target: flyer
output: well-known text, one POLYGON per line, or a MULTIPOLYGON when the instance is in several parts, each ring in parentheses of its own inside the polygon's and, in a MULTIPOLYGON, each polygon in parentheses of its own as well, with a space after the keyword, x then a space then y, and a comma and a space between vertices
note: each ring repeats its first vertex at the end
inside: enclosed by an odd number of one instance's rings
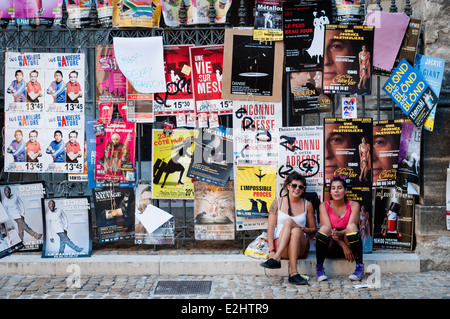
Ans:
POLYGON ((352 188, 357 187, 372 187, 372 153, 373 155, 372 145, 373 127, 372 118, 356 118, 352 119, 332 118, 324 118, 324 148, 323 157, 324 163, 325 187, 329 187, 330 180, 336 175, 341 175, 346 177, 347 185, 352 188))
MULTIPOLYGON (((431 88, 435 94, 437 98, 439 98, 443 77, 445 66, 445 60, 443 59, 427 56, 419 54, 416 54, 416 58, 415 60, 414 67, 423 77, 431 88)), ((428 117, 424 123, 424 128, 429 131, 433 131, 434 127, 436 109, 437 107, 437 102, 433 107, 428 117)))
POLYGON ((355 97, 343 97, 342 96, 341 101, 342 118, 357 118, 357 101, 355 97))
POLYGON ((161 9, 160 0, 145 1, 131 0, 112 0, 113 8, 113 16, 112 20, 114 28, 133 27, 154 28, 158 28, 159 26, 161 14, 161 9))
POLYGON ((278 41, 264 42, 253 40, 253 35, 252 30, 225 28, 224 54, 223 63, 224 61, 222 98, 237 100, 245 100, 250 98, 255 100, 269 102, 277 102, 281 101, 283 66, 283 41, 278 41))
POLYGON ((306 177, 307 184, 305 193, 316 193, 319 199, 322 200, 323 196, 324 167, 323 152, 323 126, 301 126, 299 127, 289 127, 279 128, 280 141, 278 147, 277 195, 279 193, 286 177, 292 172, 295 171, 306 177))
MULTIPOLYGON (((224 24, 226 21, 227 13, 231 6, 233 0, 214 0, 213 6, 214 4, 215 13, 214 24, 224 24)), ((210 5, 210 0, 196 0, 197 5, 198 23, 201 24, 207 24, 211 23, 209 15, 210 5)), ((186 0, 187 3, 190 0, 186 0)))
POLYGON ((199 17, 198 10, 199 1, 185 0, 179 0, 177 1, 163 1, 161 7, 165 25, 169 27, 176 27, 183 26, 183 22, 187 25, 193 25, 198 24, 199 17), (179 13, 182 7, 187 11, 184 22, 179 14, 179 13))
POLYGON ((331 110, 332 104, 331 96, 323 93, 322 80, 323 71, 306 71, 302 72, 289 72, 289 84, 290 90, 289 99, 293 116, 298 116, 306 113, 327 111, 331 110))
POLYGON ((324 93, 371 95, 371 84, 374 44, 373 46, 374 26, 326 25, 325 30, 324 55, 323 84, 324 93))
POLYGON ((410 18, 404 13, 396 12, 371 11, 367 13, 364 24, 367 25, 371 25, 375 27, 374 38, 373 59, 373 68, 374 74, 380 74, 377 70, 392 70, 398 53, 402 43, 410 18))
POLYGON ((198 181, 194 183, 195 190, 194 205, 194 228, 196 240, 235 240, 235 230, 234 223, 235 219, 234 196, 234 183, 231 181, 227 182, 224 187, 217 186, 207 182, 198 181))
POLYGON ((13 222, 20 238, 24 246, 21 250, 37 250, 41 248, 43 243, 43 228, 42 217, 41 198, 44 198, 45 194, 45 188, 43 183, 23 183, 19 184, 0 185, 0 191, 1 201, 4 209, 13 222))
POLYGON ((124 121, 111 121, 111 123, 105 126, 105 134, 96 136, 96 153, 95 178, 97 180, 125 181, 130 182, 136 180, 135 171, 135 148, 136 140, 135 123, 124 121))
POLYGON ((113 1, 109 0, 108 1, 100 0, 96 0, 96 12, 97 10, 98 23, 101 27, 108 28, 112 27, 113 5, 113 1))
POLYGON ((431 87, 424 79, 420 73, 409 64, 406 60, 402 60, 401 62, 393 72, 391 76, 386 82, 383 89, 387 94, 401 109, 412 121, 416 126, 420 127, 428 117, 431 111, 437 103, 438 99, 431 87))
POLYGON ((337 16, 337 23, 344 25, 356 25, 362 22, 364 18, 364 10, 361 6, 364 6, 364 4, 362 5, 360 0, 334 0, 335 4, 337 16))
POLYGON ((396 189, 375 189, 373 236, 374 234, 373 245, 374 249, 393 249, 412 250, 414 239, 414 217, 415 197, 395 190, 396 189))
POLYGON ((149 217, 155 210, 163 215, 167 214, 166 216, 171 215, 169 214, 160 212, 159 208, 155 207, 151 207, 152 193, 150 184, 138 184, 136 191, 136 207, 135 214, 136 212, 135 225, 135 244, 174 244, 175 234, 174 235, 175 227, 175 222, 174 218, 170 218, 161 225, 151 232, 149 232, 149 229, 142 220, 144 220, 149 217))
POLYGON ((153 129, 152 142, 153 140, 152 175, 153 186, 152 189, 152 198, 159 199, 194 199, 194 186, 191 178, 187 175, 190 164, 193 157, 195 148, 194 141, 198 134, 197 130, 186 130, 178 129, 172 130, 172 134, 165 134, 163 129, 153 129))
POLYGON ((43 224, 44 226, 44 240, 42 254, 42 258, 57 258, 66 257, 70 258, 81 257, 90 257, 92 248, 91 221, 91 216, 90 212, 91 206, 90 201, 88 196, 84 197, 52 198, 41 198, 43 224))
MULTIPOLYGON (((414 65, 416 53, 417 53, 418 44, 421 32, 422 26, 422 20, 414 18, 410 18, 410 20, 400 49, 393 68, 396 68, 399 62, 405 59, 410 65, 414 65)), ((391 74, 389 72, 388 76, 391 74)))
POLYGON ((135 214, 135 193, 134 188, 119 187, 111 186, 106 186, 101 189, 94 189, 92 192, 96 217, 96 223, 98 230, 98 237, 99 243, 105 243, 130 239, 134 236, 135 214))
POLYGON ((155 93, 154 96, 154 110, 155 116, 170 115, 182 113, 195 112, 194 93, 192 79, 192 67, 190 59, 190 52, 189 48, 193 45, 168 45, 164 47, 164 59, 166 86, 165 92, 155 93))
POLYGON ((407 194, 416 195, 420 195, 420 169, 421 145, 422 127, 418 127, 409 121, 402 123, 402 130, 400 139, 400 143, 398 161, 398 171, 396 183, 396 188, 407 194))
POLYGON ((11 3, 10 8, 12 8, 15 19, 15 23, 20 26, 35 25, 50 27, 54 25, 58 25, 61 24, 62 14, 62 8, 63 0, 30 1, 16 1, 12 1, 14 4, 11 3))
POLYGON ((278 158, 278 130, 282 125, 282 118, 280 115, 282 111, 282 106, 281 102, 277 103, 271 102, 245 101, 234 101, 233 106, 233 136, 234 160, 237 165, 268 165, 276 166, 278 158))
POLYGON ((126 103, 126 78, 119 69, 114 52, 113 45, 97 45, 95 49, 96 51, 96 83, 97 87, 96 92, 96 104, 105 103, 117 103, 121 102, 126 103))
POLYGON ((283 10, 282 1, 278 0, 257 0, 255 4, 255 17, 253 39, 261 41, 283 41, 283 10))
POLYGON ((277 180, 277 166, 236 166, 235 185, 235 208, 237 217, 256 218, 267 218, 269 214, 269 208, 276 196, 277 180))
POLYGON ((9 9, 14 7, 13 1, 15 0, 6 0, 1 2, 0 5, 0 27, 5 28, 8 24, 12 23, 13 25, 14 21, 14 14, 15 16, 14 10, 9 9))
POLYGON ((400 143, 402 128, 404 122, 410 122, 410 119, 399 119, 395 120, 373 121, 373 187, 379 187, 383 188, 390 187, 395 187, 397 178, 399 165, 398 163, 400 143))
POLYGON ((191 161, 187 175, 189 177, 201 181, 224 187, 228 181, 233 169, 233 134, 232 129, 222 126, 215 128, 204 128, 199 131, 199 135, 194 140, 195 146, 194 155, 191 161))
POLYGON ((141 93, 136 90, 128 79, 126 82, 126 101, 127 99, 126 108, 126 117, 128 121, 139 123, 153 123, 154 119, 153 104, 154 93, 141 93))
POLYGON ((0 259, 10 254, 23 248, 24 247, 14 222, 11 217, 7 214, 3 204, 0 204, 0 259))
POLYGON ((66 8, 68 16, 66 24, 70 28, 80 28, 87 27, 91 24, 90 15, 91 7, 93 4, 93 0, 87 0, 89 1, 81 0, 65 0, 66 8))
POLYGON ((197 46, 189 48, 190 52, 191 70, 192 74, 191 76, 195 102, 195 108, 197 113, 204 112, 216 112, 219 114, 230 114, 232 111, 232 101, 222 98, 223 87, 222 86, 224 46, 222 45, 213 45, 211 46, 197 46))
POLYGON ((332 13, 331 0, 312 0, 314 1, 287 2, 283 2, 283 11, 285 55, 285 66, 286 72, 318 71, 322 72, 325 25, 332 23, 332 13))
POLYGON ((5 172, 66 173, 82 173, 84 169, 83 165, 84 151, 82 147, 84 140, 84 115, 85 111, 84 94, 84 81, 85 55, 80 53, 29 53, 7 52, 5 63, 5 117, 5 141, 6 147, 5 172))

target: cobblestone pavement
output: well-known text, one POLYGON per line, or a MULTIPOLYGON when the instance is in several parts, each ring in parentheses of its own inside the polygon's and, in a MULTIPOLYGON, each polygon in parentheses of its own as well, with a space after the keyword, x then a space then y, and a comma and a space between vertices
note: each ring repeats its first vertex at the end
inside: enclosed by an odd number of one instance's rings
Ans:
POLYGON ((353 286, 356 282, 351 282, 344 276, 334 277, 325 282, 317 282, 314 278, 310 278, 308 285, 298 286, 290 284, 285 276, 259 276, 235 275, 213 276, 89 276, 77 278, 58 276, 20 276, 16 275, 8 276, 4 275, 0 276, 0 299, 243 299, 247 300, 258 299, 403 299, 450 299, 450 271, 428 271, 423 273, 405 274, 382 274, 379 288, 361 288, 357 289, 353 286), (154 294, 158 282, 169 280, 182 281, 211 281, 211 288, 209 293, 196 295, 190 294, 164 295, 154 294))

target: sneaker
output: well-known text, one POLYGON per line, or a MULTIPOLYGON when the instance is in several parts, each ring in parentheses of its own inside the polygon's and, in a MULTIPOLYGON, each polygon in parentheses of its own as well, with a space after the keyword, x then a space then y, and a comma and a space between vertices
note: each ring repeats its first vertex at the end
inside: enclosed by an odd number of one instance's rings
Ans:
POLYGON ((270 269, 277 269, 281 268, 281 262, 271 258, 266 261, 260 264, 263 267, 270 269))
POLYGON ((288 280, 290 284, 291 283, 297 285, 304 285, 308 283, 308 281, 302 276, 298 274, 296 274, 292 276, 289 276, 288 280))
POLYGON ((316 277, 318 282, 320 282, 328 279, 324 271, 324 269, 323 265, 316 264, 316 277))
POLYGON ((363 279, 364 275, 364 264, 357 264, 355 270, 353 274, 349 276, 349 279, 353 281, 359 281, 363 279))

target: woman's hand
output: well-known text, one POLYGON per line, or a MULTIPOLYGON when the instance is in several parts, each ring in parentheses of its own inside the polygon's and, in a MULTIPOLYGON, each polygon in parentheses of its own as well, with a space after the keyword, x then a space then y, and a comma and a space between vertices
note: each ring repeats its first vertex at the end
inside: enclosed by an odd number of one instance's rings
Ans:
POLYGON ((345 244, 343 245, 342 246, 345 257, 346 260, 350 262, 353 262, 354 261, 354 257, 352 252, 350 248, 345 244))
POLYGON ((272 259, 275 254, 275 252, 276 251, 272 250, 270 251, 269 252, 269 260, 271 257, 272 259))

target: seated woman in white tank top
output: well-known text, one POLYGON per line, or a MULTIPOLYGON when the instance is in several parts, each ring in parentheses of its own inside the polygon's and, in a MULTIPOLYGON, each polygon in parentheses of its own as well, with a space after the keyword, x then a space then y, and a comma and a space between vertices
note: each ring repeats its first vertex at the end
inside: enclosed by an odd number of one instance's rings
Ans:
POLYGON ((272 269, 281 268, 281 259, 289 259, 289 282, 296 284, 305 284, 308 282, 304 278, 298 274, 297 267, 297 261, 299 257, 304 257, 308 253, 309 245, 306 234, 314 235, 317 231, 314 214, 314 210, 312 204, 303 198, 303 194, 306 188, 306 179, 300 174, 294 171, 286 179, 280 192, 280 198, 274 200, 269 211, 268 228, 267 232, 269 248, 269 259, 260 265, 264 267, 272 269))

